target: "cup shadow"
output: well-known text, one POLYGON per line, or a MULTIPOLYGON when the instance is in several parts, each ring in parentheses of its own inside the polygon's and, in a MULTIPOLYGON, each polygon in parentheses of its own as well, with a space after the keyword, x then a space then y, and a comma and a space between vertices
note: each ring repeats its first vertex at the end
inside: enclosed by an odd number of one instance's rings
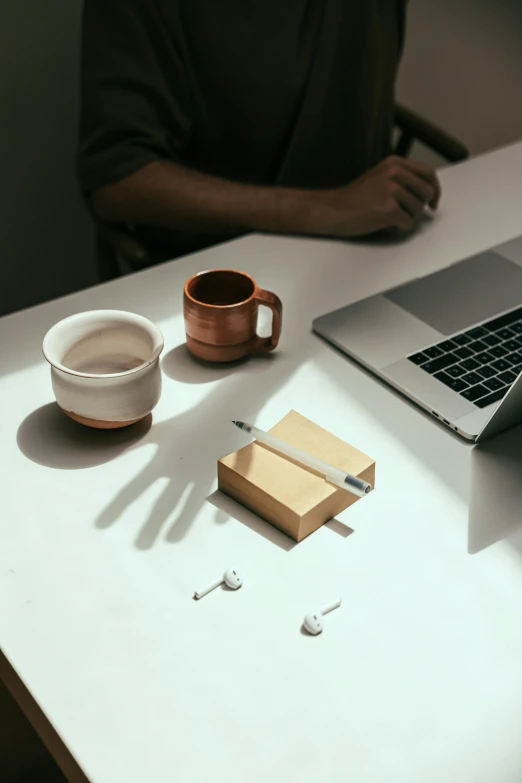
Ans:
POLYGON ((274 360, 274 354, 254 354, 234 362, 222 363, 207 362, 192 356, 184 342, 168 352, 163 358, 161 364, 164 374, 171 379, 184 384, 207 384, 223 379, 240 371, 246 366, 266 365, 274 360))
POLYGON ((215 363, 205 362, 193 356, 189 351, 185 343, 182 343, 165 354, 161 363, 163 372, 170 378, 183 384, 198 384, 211 383, 231 375, 249 360, 245 359, 230 363, 215 363))
POLYGON ((73 470, 86 469, 109 462, 127 449, 138 443, 149 431, 152 424, 152 413, 132 426, 114 430, 95 430, 76 423, 64 414, 56 403, 49 403, 32 412, 20 425, 17 432, 17 445, 21 452, 30 460, 48 468, 64 470, 73 470))

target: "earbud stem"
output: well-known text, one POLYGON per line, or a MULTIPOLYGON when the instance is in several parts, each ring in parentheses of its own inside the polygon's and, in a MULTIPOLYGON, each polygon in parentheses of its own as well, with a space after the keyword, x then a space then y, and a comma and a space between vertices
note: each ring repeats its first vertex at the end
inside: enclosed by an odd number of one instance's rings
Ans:
POLYGON ((194 597, 197 601, 203 597, 218 587, 223 583, 224 579, 220 578, 202 590, 194 592, 194 597))
POLYGON ((321 609, 320 612, 323 616, 324 615, 341 606, 341 599, 339 598, 334 601, 321 609))

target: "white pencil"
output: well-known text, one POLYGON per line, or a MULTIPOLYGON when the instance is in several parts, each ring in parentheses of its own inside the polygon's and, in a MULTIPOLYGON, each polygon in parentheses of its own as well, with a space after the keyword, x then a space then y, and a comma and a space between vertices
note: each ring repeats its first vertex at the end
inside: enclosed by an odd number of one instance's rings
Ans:
POLYGON ((309 454, 250 424, 240 421, 232 421, 235 426, 249 434, 258 441, 268 446, 278 452, 324 475, 327 481, 361 497, 369 493, 372 488, 371 484, 341 470, 309 454))

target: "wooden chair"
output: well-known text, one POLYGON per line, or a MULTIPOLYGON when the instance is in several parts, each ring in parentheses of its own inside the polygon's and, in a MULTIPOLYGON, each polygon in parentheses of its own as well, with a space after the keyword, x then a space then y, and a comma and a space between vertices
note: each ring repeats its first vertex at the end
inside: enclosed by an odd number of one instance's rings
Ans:
MULTIPOLYGON (((395 124, 399 132, 398 140, 393 153, 403 157, 408 157, 415 142, 420 142, 449 162, 456 163, 469 158, 469 151, 462 143, 435 124, 400 104, 395 105, 395 124)), ((122 266, 135 271, 146 268, 153 263, 148 249, 125 229, 98 223, 97 228, 97 268, 100 281, 104 282, 120 276, 122 266)))
POLYGON ((469 156, 469 151, 461 142, 435 124, 402 105, 397 103, 395 107, 395 124, 400 133, 394 152, 401 157, 407 157, 410 153, 414 143, 418 141, 432 150, 444 159, 451 163, 456 163, 466 160, 469 156))

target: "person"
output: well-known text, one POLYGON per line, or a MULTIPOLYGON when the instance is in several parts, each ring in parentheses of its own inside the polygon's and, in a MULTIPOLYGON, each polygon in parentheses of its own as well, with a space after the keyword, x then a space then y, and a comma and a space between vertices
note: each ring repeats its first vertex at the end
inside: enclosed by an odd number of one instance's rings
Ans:
POLYGON ((406 0, 138 0, 85 0, 83 23, 81 111, 78 169, 81 187, 97 220, 131 229, 150 250, 154 261, 172 258, 249 231, 350 238, 384 230, 410 232, 427 206, 437 208, 441 185, 431 165, 390 156, 394 106, 394 84, 404 38, 406 0))

